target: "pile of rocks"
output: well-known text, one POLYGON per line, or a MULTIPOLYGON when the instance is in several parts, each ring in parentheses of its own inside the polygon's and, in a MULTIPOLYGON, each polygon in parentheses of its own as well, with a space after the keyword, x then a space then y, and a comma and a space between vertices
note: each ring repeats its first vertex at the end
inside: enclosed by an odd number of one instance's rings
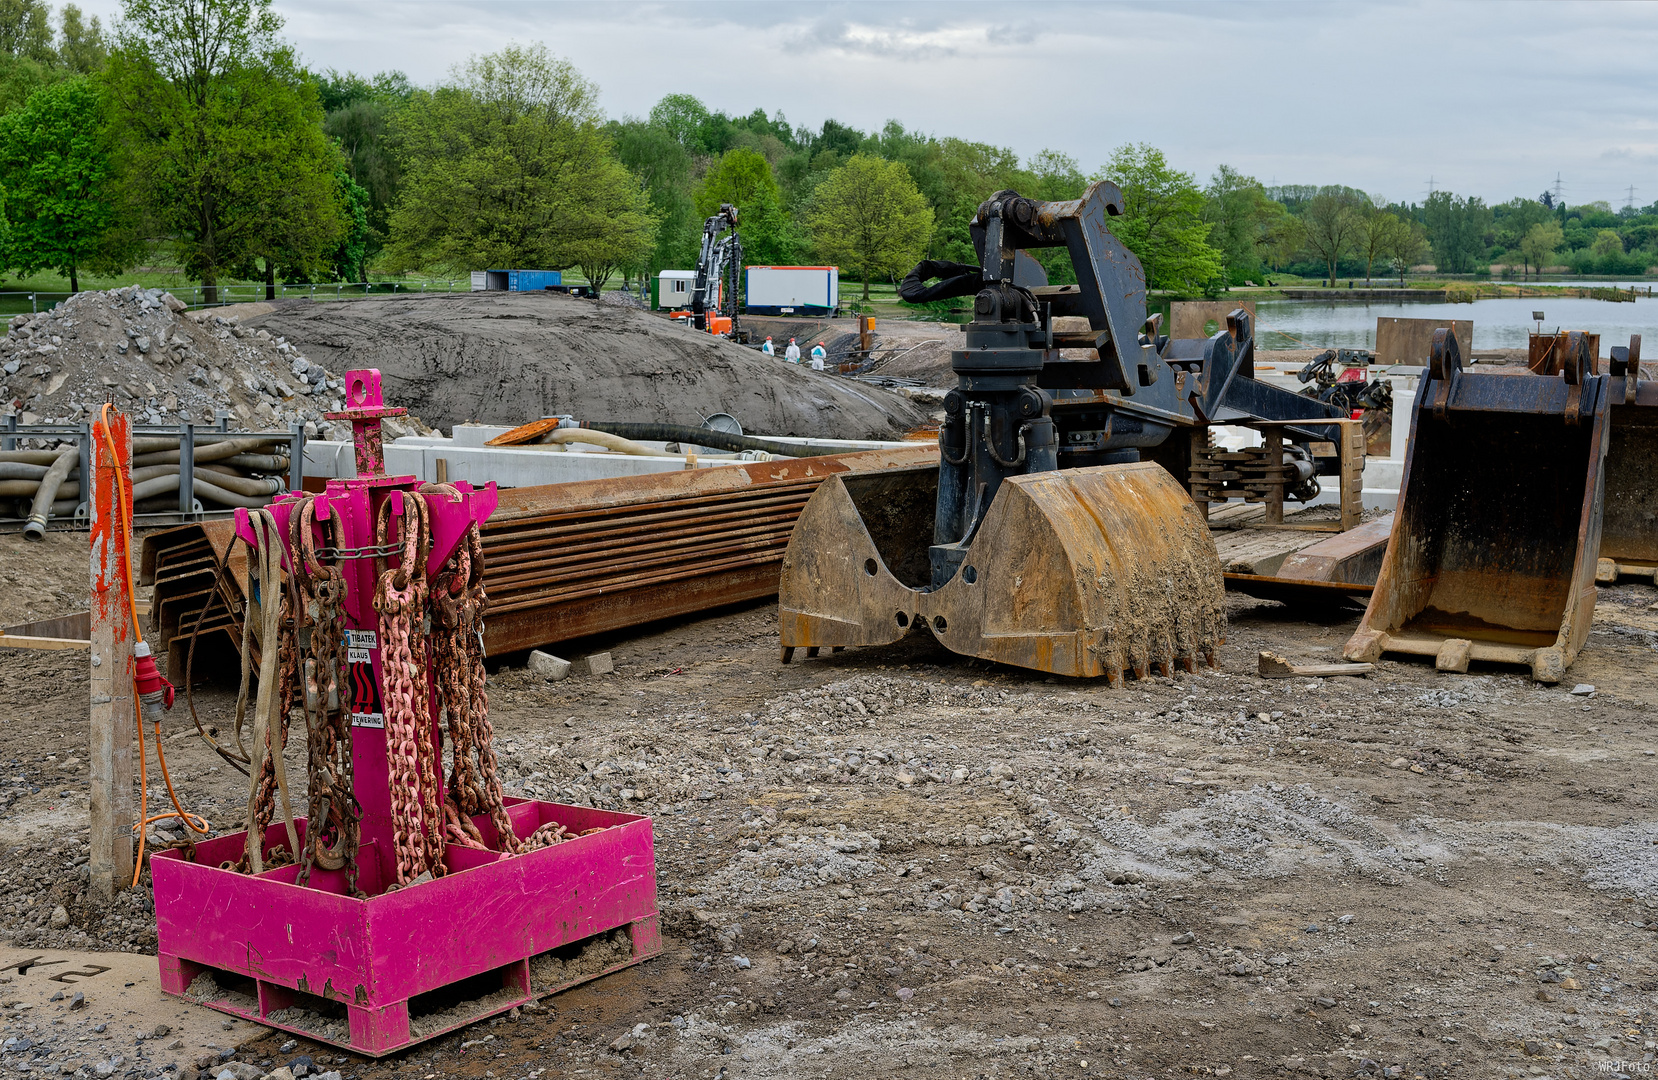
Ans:
MULTIPOLYGON (((13 317, 0 347, 0 411, 19 414, 20 422, 81 422, 110 400, 141 424, 211 423, 227 412, 237 428, 284 429, 291 423, 304 424, 309 438, 349 438, 349 425, 330 425, 321 414, 343 408, 344 381, 278 335, 243 327, 231 308, 188 313, 185 304, 163 290, 135 286, 103 292, 81 292, 47 312, 13 317)), ((389 437, 430 430, 417 422, 389 425, 389 437)))

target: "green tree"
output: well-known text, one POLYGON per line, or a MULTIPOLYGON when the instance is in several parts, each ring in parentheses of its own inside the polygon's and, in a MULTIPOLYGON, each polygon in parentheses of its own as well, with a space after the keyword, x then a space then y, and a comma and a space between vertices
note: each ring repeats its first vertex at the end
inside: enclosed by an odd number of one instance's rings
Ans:
POLYGON ((336 169, 334 178, 339 191, 339 201, 345 226, 341 240, 331 259, 332 276, 338 281, 355 282, 366 280, 366 262, 369 256, 370 242, 374 232, 370 222, 371 198, 367 190, 355 181, 343 161, 336 169))
POLYGON ((1495 239, 1508 251, 1517 251, 1522 240, 1532 227, 1552 217, 1549 208, 1537 200, 1517 197, 1506 203, 1493 207, 1495 239))
POLYGON ((317 92, 325 113, 322 130, 336 142, 345 159, 351 180, 366 193, 369 232, 365 240, 364 261, 373 259, 384 245, 388 230, 388 218, 402 178, 391 131, 391 117, 414 93, 405 75, 399 71, 382 72, 370 78, 329 70, 317 82, 317 92))
POLYGON ((691 267, 697 255, 698 234, 691 180, 691 155, 668 131, 649 122, 630 119, 611 124, 608 130, 620 161, 641 181, 648 196, 652 213, 658 222, 657 237, 653 248, 637 266, 622 264, 624 276, 636 270, 643 279, 662 269, 691 267))
POLYGON ((863 300, 868 302, 871 277, 904 273, 924 256, 934 225, 934 215, 903 163, 886 161, 860 153, 829 175, 815 190, 807 221, 815 248, 826 261, 841 264, 863 278, 863 300))
POLYGON ((738 148, 728 151, 715 162, 695 191, 697 217, 704 219, 716 213, 723 202, 733 205, 739 209, 739 227, 746 261, 757 264, 788 264, 802 246, 781 206, 779 188, 768 162, 760 151, 738 148))
POLYGON ((1541 273, 1543 267, 1550 264, 1564 239, 1563 231, 1558 222, 1551 219, 1533 224, 1521 239, 1517 247, 1523 261, 1523 277, 1529 268, 1541 273))
POLYGON ((1399 242, 1398 231, 1412 226, 1390 211, 1379 197, 1356 209, 1357 224, 1354 246, 1355 253, 1365 262, 1365 276, 1367 288, 1371 283, 1372 271, 1376 263, 1386 261, 1399 242))
POLYGON ((689 94, 672 94, 664 97, 650 110, 649 119, 651 125, 664 131, 691 154, 702 153, 701 133, 710 118, 710 112, 700 100, 689 94))
POLYGON ((117 272, 131 254, 111 239, 116 227, 115 185, 103 105, 97 87, 85 77, 77 77, 36 90, 22 109, 0 117, 0 186, 6 193, 9 236, 4 246, 4 265, 27 276, 47 267, 70 278, 71 292, 78 292, 79 271, 88 266, 117 272))
POLYGON ((561 269, 580 264, 600 271, 645 257, 657 226, 644 185, 618 160, 599 122, 596 90, 569 62, 555 58, 539 43, 528 46, 510 45, 498 53, 473 57, 457 71, 455 84, 416 94, 395 117, 394 128, 403 152, 404 181, 390 220, 389 264, 399 268, 427 265, 453 268, 518 267, 561 269))
POLYGON ((26 59, 44 67, 53 66, 57 60, 50 23, 50 7, 41 0, 0 0, 0 52, 12 57, 26 59))
POLYGON ((108 55, 108 45, 99 19, 95 15, 88 21, 74 4, 66 4, 60 12, 60 32, 57 49, 57 57, 59 65, 74 74, 89 75, 101 69, 108 55))
POLYGON ((1349 189, 1332 186, 1322 189, 1308 202, 1300 216, 1304 227, 1303 239, 1308 251, 1326 264, 1329 284, 1334 286, 1337 263, 1354 249, 1359 239, 1364 213, 1369 207, 1369 200, 1361 194, 1349 189))
POLYGON ((1599 259, 1604 259, 1609 256, 1620 255, 1624 254, 1624 246, 1621 238, 1614 229, 1602 229, 1597 231, 1595 238, 1591 246, 1592 253, 1599 259))
POLYGON ((1095 179, 1110 179, 1121 188, 1124 198, 1124 214, 1107 220, 1110 228, 1143 263, 1149 288, 1178 289, 1200 289, 1220 276, 1223 270, 1222 254, 1207 242, 1211 226, 1203 220, 1204 197, 1193 176, 1170 167, 1161 151, 1145 143, 1119 146, 1095 179))
POLYGON ((1492 213, 1478 197, 1463 198, 1447 191, 1436 191, 1429 196, 1423 207, 1425 225, 1439 271, 1449 273, 1466 273, 1473 269, 1476 259, 1482 256, 1484 235, 1492 221, 1492 213))
POLYGON ((1270 198, 1259 181, 1227 165, 1220 165, 1204 192, 1204 219, 1212 225, 1208 241, 1220 251, 1231 284, 1241 284, 1261 273, 1286 224, 1293 219, 1283 204, 1270 198))
MULTIPOLYGON (((238 215, 251 219, 239 239, 244 262, 238 267, 240 277, 263 277, 266 299, 276 299, 276 277, 305 281, 327 276, 332 270, 340 246, 351 226, 343 205, 348 193, 339 183, 343 158, 321 127, 322 115, 311 83, 296 72, 267 97, 256 129, 243 133, 244 154, 255 160, 271 163, 266 182, 253 187, 238 215)), ((263 81, 269 86, 277 81, 268 75, 263 81)))
POLYGON ((1420 261, 1427 249, 1427 242, 1422 228, 1415 220, 1398 212, 1395 206, 1390 213, 1399 224, 1391 229, 1385 236, 1386 243, 1381 253, 1399 276, 1401 288, 1405 286, 1405 274, 1409 267, 1420 261))
POLYGON ((8 112, 20 107, 38 89, 51 81, 57 60, 53 46, 48 7, 42 0, 0 0, 0 112, 8 112))
POLYGON ((309 200, 334 200, 332 179, 337 159, 319 131, 321 115, 311 80, 298 69, 291 50, 278 39, 281 22, 266 0, 124 0, 124 16, 105 70, 118 137, 119 159, 131 203, 147 217, 149 236, 172 246, 188 274, 202 282, 206 301, 216 301, 218 279, 257 257, 281 257, 308 266, 339 241, 338 204, 295 203, 283 193, 291 189, 309 200), (274 206, 297 218, 293 224, 269 220, 274 206))

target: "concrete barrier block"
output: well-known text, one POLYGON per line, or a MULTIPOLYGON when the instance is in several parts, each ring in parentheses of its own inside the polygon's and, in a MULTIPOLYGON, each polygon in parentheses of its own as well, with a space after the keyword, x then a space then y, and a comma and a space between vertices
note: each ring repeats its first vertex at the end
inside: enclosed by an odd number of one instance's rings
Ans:
POLYGON ((528 666, 531 673, 553 681, 562 680, 570 675, 572 668, 572 662, 539 650, 535 650, 530 653, 528 666))

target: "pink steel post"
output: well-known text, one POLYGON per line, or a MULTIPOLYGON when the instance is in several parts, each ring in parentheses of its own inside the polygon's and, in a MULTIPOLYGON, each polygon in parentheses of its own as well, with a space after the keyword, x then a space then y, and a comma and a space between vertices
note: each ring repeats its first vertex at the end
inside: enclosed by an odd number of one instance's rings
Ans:
MULTIPOLYGON (((653 834, 648 817, 531 800, 506 800, 514 833, 524 839, 545 823, 558 822, 572 832, 603 830, 520 856, 447 845, 444 877, 392 891, 395 862, 383 721, 370 701, 351 703, 354 789, 362 809, 357 885, 367 898, 349 896, 345 871, 312 870, 307 887, 297 886, 298 866, 289 865, 251 876, 217 868, 240 857, 246 833, 229 834, 198 844, 196 862, 187 862, 179 849, 157 852, 151 862, 163 988, 217 1009, 371 1055, 385 1054, 594 976, 538 985, 532 960, 624 928, 631 948, 604 972, 659 954, 653 834)), ((358 476, 328 482, 315 514, 320 527, 338 517, 345 549, 374 549, 376 513, 390 492, 417 490, 417 478, 385 476, 380 419, 406 411, 383 406, 378 370, 348 372, 347 411, 328 415, 353 423, 358 476)), ((497 502, 493 482, 480 491, 461 481, 458 498, 427 491, 432 540, 428 572, 439 570, 474 521, 485 521, 497 502)), ((381 687, 377 615, 372 606, 376 568, 373 552, 341 559, 347 583, 345 614, 354 650, 367 650, 375 687, 381 687)), ((283 496, 270 505, 284 537, 299 495, 283 496)), ((499 847, 494 825, 486 814, 474 819, 487 845, 499 847)), ((263 838, 267 849, 285 844, 285 828, 277 822, 263 838)), ((251 543, 254 535, 246 511, 237 511, 238 534, 251 543)), ((431 736, 441 751, 441 729, 434 714, 431 736)))

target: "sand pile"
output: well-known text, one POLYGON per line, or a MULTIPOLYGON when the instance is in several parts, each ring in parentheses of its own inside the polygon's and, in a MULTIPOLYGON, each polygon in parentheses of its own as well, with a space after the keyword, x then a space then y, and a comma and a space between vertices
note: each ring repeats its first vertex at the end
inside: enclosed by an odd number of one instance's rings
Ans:
POLYGON ((548 294, 500 292, 434 296, 407 296, 324 303, 293 301, 244 321, 282 337, 336 371, 373 367, 382 370, 387 402, 405 406, 441 428, 468 421, 514 425, 555 413, 596 420, 697 424, 717 411, 735 415, 749 433, 827 438, 895 438, 925 421, 924 415, 902 396, 836 376, 766 359, 755 351, 629 307, 548 294))

